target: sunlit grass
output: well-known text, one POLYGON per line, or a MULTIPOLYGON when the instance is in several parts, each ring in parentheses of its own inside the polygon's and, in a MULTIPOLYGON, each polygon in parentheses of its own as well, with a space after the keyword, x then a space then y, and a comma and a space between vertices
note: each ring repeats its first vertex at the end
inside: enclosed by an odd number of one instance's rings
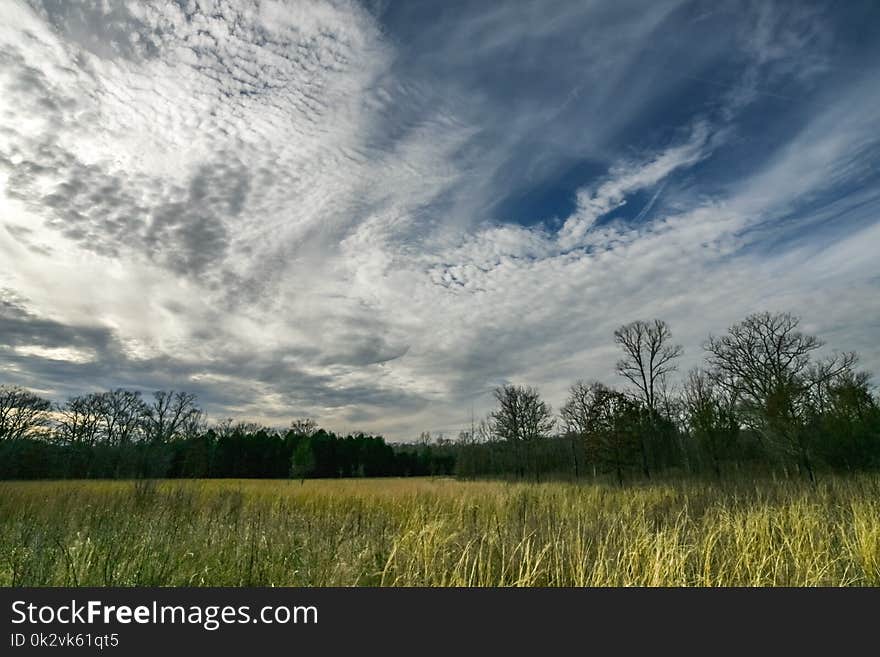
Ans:
POLYGON ((798 480, 712 483, 668 482, 622 488, 593 484, 470 482, 439 479, 308 480, 304 481, 222 480, 148 482, 0 482, 0 584, 7 586, 267 585, 306 586, 350 585, 503 586, 625 586, 880 585, 880 477, 826 478, 815 488, 798 480))

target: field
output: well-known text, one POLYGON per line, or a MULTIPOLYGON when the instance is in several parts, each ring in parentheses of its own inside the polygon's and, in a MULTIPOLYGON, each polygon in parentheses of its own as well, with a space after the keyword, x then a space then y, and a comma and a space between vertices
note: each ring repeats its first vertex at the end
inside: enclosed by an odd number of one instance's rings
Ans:
POLYGON ((596 484, 465 482, 446 479, 263 480, 0 482, 0 583, 4 586, 238 586, 242 585, 333 586, 625 586, 880 585, 880 477, 824 478, 815 489, 800 480, 763 480, 759 482, 663 482, 623 488, 596 484))

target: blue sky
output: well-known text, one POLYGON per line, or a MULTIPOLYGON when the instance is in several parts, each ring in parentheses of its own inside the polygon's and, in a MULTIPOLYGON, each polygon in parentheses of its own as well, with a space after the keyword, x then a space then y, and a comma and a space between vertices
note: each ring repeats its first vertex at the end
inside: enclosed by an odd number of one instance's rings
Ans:
POLYGON ((107 387, 187 389, 196 392, 214 419, 232 416, 279 424, 306 414, 337 430, 363 429, 403 440, 426 430, 454 433, 491 408, 491 388, 505 382, 536 384, 556 408, 575 379, 615 381, 613 328, 637 318, 664 318, 685 348, 681 372, 703 360, 702 341, 753 311, 790 310, 833 348, 859 351, 863 368, 880 373, 880 128, 880 6, 875 2, 354 2, 344 1, 86 2, 12 1, 0 10, 0 381, 26 385, 54 398, 107 387))

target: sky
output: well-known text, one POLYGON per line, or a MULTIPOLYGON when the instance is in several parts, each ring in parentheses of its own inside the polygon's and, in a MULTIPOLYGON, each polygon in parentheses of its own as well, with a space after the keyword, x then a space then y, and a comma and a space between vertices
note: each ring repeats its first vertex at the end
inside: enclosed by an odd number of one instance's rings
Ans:
POLYGON ((680 373, 704 361, 703 341, 753 312, 791 311, 831 349, 858 351, 862 368, 880 375, 880 8, 875 0, 819 3, 542 0, 538 2, 250 1, 6 0, 0 4, 0 383, 24 385, 59 402, 73 394, 116 388, 191 390, 214 420, 230 417, 282 426, 305 415, 336 431, 368 431, 407 441, 426 431, 454 436, 492 408, 494 387, 507 383, 535 385, 555 409, 564 402, 567 388, 579 378, 619 385, 613 330, 629 320, 662 318, 684 349, 680 373))

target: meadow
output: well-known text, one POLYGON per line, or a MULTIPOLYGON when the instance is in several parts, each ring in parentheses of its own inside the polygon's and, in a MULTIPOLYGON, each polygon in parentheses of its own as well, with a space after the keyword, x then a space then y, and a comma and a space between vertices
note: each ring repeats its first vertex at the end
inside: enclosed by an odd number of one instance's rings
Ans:
POLYGON ((815 487, 800 479, 653 482, 622 487, 600 483, 515 483, 442 479, 254 480, 0 482, 0 585, 7 586, 841 586, 880 586, 880 476, 824 477, 815 487))

